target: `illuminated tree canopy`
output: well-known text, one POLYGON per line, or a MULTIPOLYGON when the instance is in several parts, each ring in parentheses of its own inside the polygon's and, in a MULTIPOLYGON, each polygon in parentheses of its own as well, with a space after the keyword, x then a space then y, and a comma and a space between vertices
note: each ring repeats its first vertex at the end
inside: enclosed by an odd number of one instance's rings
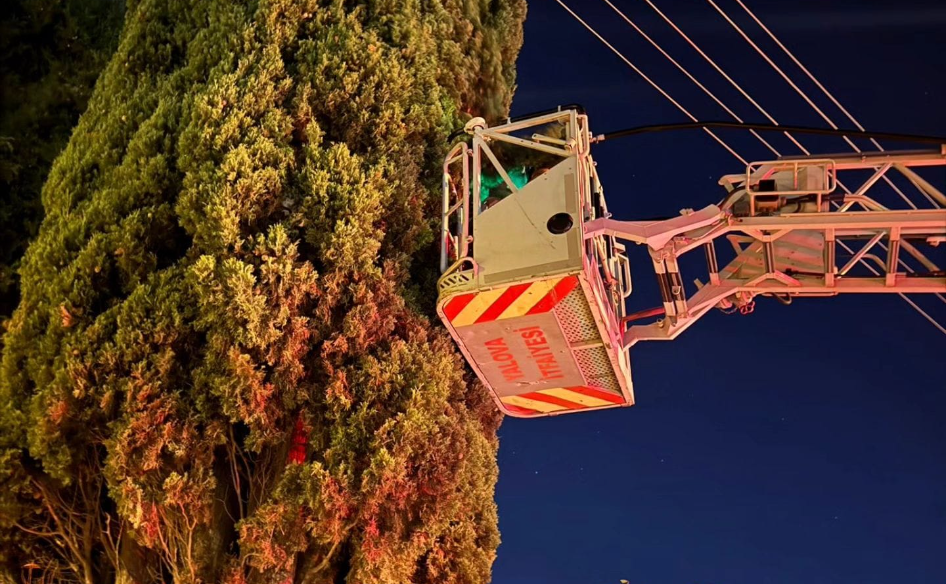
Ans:
POLYGON ((63 153, 55 160, 41 195, 45 217, 21 264, 21 302, 7 325, 0 376, 0 559, 13 582, 26 563, 84 582, 486 583, 499 541, 495 503, 497 414, 483 389, 469 380, 451 342, 425 315, 434 302, 430 282, 445 137, 472 114, 497 119, 509 110, 525 11, 524 1, 130 0, 120 41, 63 153))

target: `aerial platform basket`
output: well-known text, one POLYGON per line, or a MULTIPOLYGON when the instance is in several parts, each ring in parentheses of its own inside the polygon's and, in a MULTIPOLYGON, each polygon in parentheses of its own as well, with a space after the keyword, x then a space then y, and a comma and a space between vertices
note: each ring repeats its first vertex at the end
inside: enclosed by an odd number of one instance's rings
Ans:
POLYGON ((679 216, 661 220, 621 221, 610 217, 589 148, 607 136, 591 137, 586 116, 572 108, 488 128, 478 117, 466 125, 470 140, 453 146, 444 163, 438 314, 472 368, 490 390, 499 408, 510 416, 533 417, 632 405, 633 399, 628 351, 639 341, 673 340, 713 309, 750 315, 759 296, 789 304, 794 298, 835 296, 842 293, 933 294, 946 298, 946 272, 934 262, 933 249, 946 242, 946 195, 913 169, 946 166, 946 143, 933 150, 869 152, 793 157, 747 164, 745 172, 720 179, 726 193, 718 205, 681 210, 679 216), (625 301, 631 293, 631 272, 623 241, 647 248, 663 305, 625 315, 625 301), (875 186, 896 170, 927 199, 917 206, 895 187, 900 199, 876 191, 875 186), (680 257, 697 250, 705 252, 706 276, 689 284, 681 272, 680 257), (840 172, 861 186, 838 192, 840 172))
POLYGON ((633 404, 629 359, 622 343, 624 300, 630 292, 630 272, 623 246, 607 235, 586 239, 583 227, 587 221, 607 215, 603 194, 589 153, 590 139, 586 117, 573 110, 567 110, 491 128, 475 121, 466 127, 472 138, 470 145, 459 143, 448 156, 444 168, 443 222, 438 313, 476 374, 490 390, 500 410, 515 417, 535 417, 633 404), (500 200, 491 196, 489 206, 482 204, 483 180, 491 174, 502 183, 499 188, 509 194, 500 200), (529 182, 517 184, 511 175, 519 160, 528 159, 529 182))

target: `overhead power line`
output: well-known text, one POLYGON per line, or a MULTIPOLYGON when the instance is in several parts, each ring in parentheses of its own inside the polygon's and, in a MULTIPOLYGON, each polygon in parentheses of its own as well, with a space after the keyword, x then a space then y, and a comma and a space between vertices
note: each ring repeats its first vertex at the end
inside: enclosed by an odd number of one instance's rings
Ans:
MULTIPOLYGON (((666 51, 622 11, 618 8, 609 0, 604 0, 609 6, 639 34, 647 41, 667 59, 680 71, 725 111, 738 122, 742 123, 744 120, 723 102, 712 92, 666 51)), ((753 129, 749 131, 755 137, 777 156, 782 156, 775 147, 774 147, 753 129)))
MULTIPOLYGON (((796 84, 787 75, 747 34, 739 25, 732 20, 726 12, 722 10, 714 0, 706 0, 742 37, 798 94, 811 107, 833 128, 837 129, 837 127, 827 114, 825 114, 803 90, 796 84)), ((844 139, 853 147, 857 150, 857 146, 846 137, 844 139)))
MULTIPOLYGON (((694 122, 698 122, 697 118, 685 108, 666 91, 646 74, 610 43, 590 25, 573 11, 563 0, 555 0, 561 6, 574 18, 634 71, 685 115, 694 122)), ((746 160, 739 155, 736 151, 709 129, 703 130, 712 137, 722 146, 743 164, 749 164, 746 160)))
MULTIPOLYGON (((742 0, 735 0, 740 6, 756 23, 806 75, 832 102, 857 128, 863 131, 865 128, 835 97, 801 62, 776 36, 755 14, 750 8, 746 6, 742 0)), ((873 137, 870 141, 881 151, 885 150, 873 137)))
MULTIPOLYGON (((729 75, 703 50, 670 18, 650 0, 644 0, 648 5, 670 26, 706 61, 767 119, 773 124, 778 125, 777 120, 764 108, 737 82, 729 75)), ((797 146, 801 151, 807 155, 811 153, 788 132, 785 132, 785 136, 797 146)))

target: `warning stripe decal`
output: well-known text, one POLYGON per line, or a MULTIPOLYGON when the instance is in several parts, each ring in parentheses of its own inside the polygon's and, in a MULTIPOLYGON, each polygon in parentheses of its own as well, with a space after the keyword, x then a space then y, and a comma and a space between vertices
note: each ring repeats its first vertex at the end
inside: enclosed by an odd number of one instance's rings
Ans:
POLYGON ((560 398, 545 391, 540 392, 533 392, 521 395, 521 397, 540 402, 561 406, 562 409, 583 409, 587 407, 579 403, 560 398))
POLYGON ((531 415, 569 410, 577 410, 615 405, 625 403, 623 397, 603 390, 587 387, 569 387, 548 389, 512 396, 501 397, 501 400, 510 412, 526 415, 531 415))
POLYGON ((451 322, 476 296, 475 292, 458 296, 453 298, 444 306, 443 311, 446 318, 451 322))
POLYGON ((478 318, 495 302, 500 298, 505 291, 505 288, 499 288, 478 293, 474 299, 450 322, 456 327, 460 327, 475 324, 478 318))
MULTIPOLYGON (((560 388, 554 389, 542 390, 545 394, 576 403, 586 407, 599 407, 611 405, 613 401, 597 398, 599 397, 585 395, 575 390, 580 388, 560 388)), ((623 400, 619 399, 618 403, 623 400)))
POLYGON ((530 409, 538 412, 545 413, 560 411, 565 409, 567 409, 561 406, 531 399, 521 396, 507 396, 502 398, 503 403, 530 409))
POLYGON ((571 387, 566 389, 571 392, 572 392, 593 398, 609 402, 613 404, 620 404, 625 402, 623 396, 619 395, 603 390, 591 387, 582 386, 580 387, 571 387))
POLYGON ((526 314, 553 289, 559 280, 554 279, 531 283, 527 290, 500 315, 499 319, 514 318, 520 317, 526 314))
POLYGON ((476 323, 488 322, 498 319, 510 305, 511 305, 532 285, 528 283, 511 286, 490 306, 484 312, 476 321, 476 323))
POLYGON ((456 327, 460 327, 497 320, 549 312, 569 294, 578 284, 577 276, 566 277, 510 286, 456 297, 447 302, 443 309, 445 317, 456 327))
POLYGON ((537 314, 549 312, 577 286, 578 282, 577 277, 571 276, 560 280, 550 292, 531 309, 526 314, 537 314))

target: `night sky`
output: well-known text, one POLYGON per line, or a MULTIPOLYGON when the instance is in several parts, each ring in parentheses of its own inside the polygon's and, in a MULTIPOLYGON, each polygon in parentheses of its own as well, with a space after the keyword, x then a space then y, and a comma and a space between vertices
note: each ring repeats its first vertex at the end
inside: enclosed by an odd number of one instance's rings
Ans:
MULTIPOLYGON (((505 419, 501 429, 500 476, 497 493, 503 542, 494 569, 495 584, 617 584, 622 577, 632 584, 946 583, 946 347, 946 338, 895 295, 800 299, 791 306, 760 298, 752 316, 710 314, 672 343, 639 344, 631 353, 636 407, 534 420, 505 419)), ((946 135, 946 6, 941 1, 745 1, 868 129, 946 135)), ((594 133, 653 123, 688 121, 552 0, 531 1, 513 115, 576 102, 587 107, 594 133)), ((601 144, 594 150, 610 208, 617 219, 651 218, 720 201, 719 176, 745 171, 738 162, 702 133, 691 132, 648 136, 601 144)), ((826 126, 706 2, 654 0, 782 123, 826 126)), ((572 0, 567 3, 702 119, 727 119, 725 114, 638 36, 601 0, 572 0)), ((765 121, 640 0, 612 0, 748 121, 765 121)), ((633 310, 653 307, 656 287, 647 256, 636 250, 632 255, 636 291, 630 303, 633 310)), ((746 158, 763 161, 772 157, 748 135, 724 134, 746 158)), ((757 41, 765 38, 733 0, 718 1, 757 41)), ((917 301, 942 323, 946 323, 946 304, 930 296, 917 301)), ((840 139, 799 139, 826 153, 846 150, 840 139)), ((852 125, 806 82, 803 86, 843 128, 852 125)), ((798 82, 805 78, 770 42, 764 45, 798 82)), ((796 153, 782 137, 771 138, 786 153, 796 153)), ((926 175, 942 189, 946 186, 941 172, 926 175)))

